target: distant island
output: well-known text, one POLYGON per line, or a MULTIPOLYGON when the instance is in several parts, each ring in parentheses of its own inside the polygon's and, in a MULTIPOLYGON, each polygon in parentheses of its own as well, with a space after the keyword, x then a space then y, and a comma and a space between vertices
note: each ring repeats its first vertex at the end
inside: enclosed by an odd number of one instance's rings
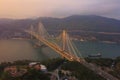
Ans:
POLYGON ((37 26, 38 22, 40 22, 41 21, 49 32, 49 33, 54 35, 55 32, 59 33, 61 30, 66 29, 70 33, 74 40, 87 41, 108 41, 113 42, 120 43, 120 20, 118 20, 110 18, 103 17, 95 15, 75 15, 71 16, 63 18, 59 18, 43 17, 38 18, 34 19, 0 19, 0 39, 16 38, 29 36, 24 32, 24 30, 29 28, 32 23, 35 26, 37 26))

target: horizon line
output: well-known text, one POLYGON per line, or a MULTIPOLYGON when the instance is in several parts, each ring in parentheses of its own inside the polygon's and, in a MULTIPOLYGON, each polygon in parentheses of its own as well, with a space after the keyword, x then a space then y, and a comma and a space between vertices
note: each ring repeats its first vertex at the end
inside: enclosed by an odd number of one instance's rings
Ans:
POLYGON ((0 19, 5 19, 16 20, 20 20, 24 19, 22 20, 27 19, 32 19, 45 18, 54 18, 61 19, 73 16, 95 16, 107 18, 111 19, 120 20, 120 19, 115 18, 111 17, 109 17, 101 15, 93 15, 95 14, 91 15, 92 14, 88 15, 85 15, 87 14, 83 15, 75 14, 77 15, 72 15, 61 17, 57 17, 53 16, 55 17, 51 16, 41 16, 31 17, 19 18, 7 17, 0 17, 0 19))

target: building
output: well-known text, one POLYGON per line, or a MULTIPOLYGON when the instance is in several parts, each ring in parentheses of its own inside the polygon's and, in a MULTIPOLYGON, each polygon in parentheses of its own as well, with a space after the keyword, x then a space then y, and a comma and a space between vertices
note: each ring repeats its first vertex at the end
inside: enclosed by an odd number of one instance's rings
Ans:
POLYGON ((41 64, 39 63, 41 62, 31 62, 30 64, 29 62, 29 67, 32 68, 36 69, 37 70, 44 71, 42 72, 47 72, 47 67, 45 65, 41 64))
POLYGON ((15 66, 9 66, 5 68, 4 71, 5 72, 7 72, 10 76, 14 77, 18 77, 24 75, 26 72, 27 74, 27 69, 19 68, 18 68, 15 66))

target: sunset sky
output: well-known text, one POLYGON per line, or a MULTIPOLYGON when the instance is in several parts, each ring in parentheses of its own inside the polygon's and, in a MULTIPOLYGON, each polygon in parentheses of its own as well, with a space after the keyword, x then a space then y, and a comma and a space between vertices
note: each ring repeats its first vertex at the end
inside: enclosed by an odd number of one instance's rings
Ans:
POLYGON ((28 18, 45 17, 64 17, 72 15, 99 15, 112 18, 120 19, 120 0, 0 0, 0 18, 28 18))

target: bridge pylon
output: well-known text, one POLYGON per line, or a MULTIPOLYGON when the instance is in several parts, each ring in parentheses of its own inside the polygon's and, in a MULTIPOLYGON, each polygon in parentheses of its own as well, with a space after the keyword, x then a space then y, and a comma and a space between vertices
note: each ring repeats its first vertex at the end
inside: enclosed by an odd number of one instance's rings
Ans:
POLYGON ((62 33, 62 46, 63 52, 65 50, 66 44, 66 38, 67 34, 66 30, 63 30, 62 33))
MULTIPOLYGON (((30 28, 31 33, 32 35, 32 33, 34 30, 33 25, 31 25, 30 28)), ((31 40, 33 37, 34 36, 30 35, 31 40)))

